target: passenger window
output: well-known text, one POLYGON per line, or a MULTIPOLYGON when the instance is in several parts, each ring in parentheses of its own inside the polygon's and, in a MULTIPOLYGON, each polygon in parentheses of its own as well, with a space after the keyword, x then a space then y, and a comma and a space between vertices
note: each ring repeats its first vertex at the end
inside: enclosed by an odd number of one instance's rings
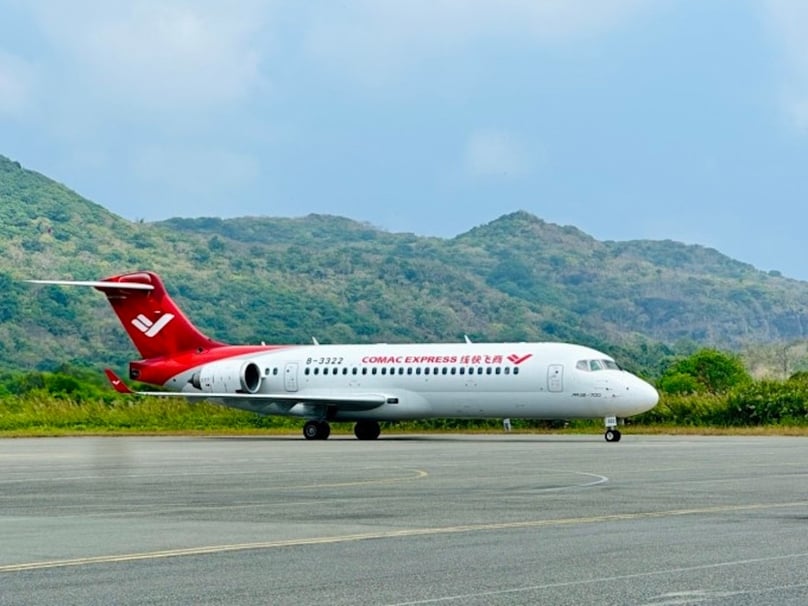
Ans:
POLYGON ((415 370, 415 374, 418 375, 422 374, 421 373, 421 368, 419 367, 418 366, 415 370))
POLYGON ((430 373, 430 368, 428 367, 427 366, 424 370, 424 374, 427 375, 431 374, 430 373))
POLYGON ((486 373, 487 375, 491 375, 493 371, 491 366, 486 368, 486 373))
POLYGON ((381 370, 381 373, 382 375, 386 375, 386 371, 387 369, 383 367, 381 370))
POLYGON ((305 368, 304 374, 307 375, 311 374, 310 373, 310 368, 305 368))
POLYGON ((453 366, 450 370, 450 373, 453 375, 455 375, 457 369, 454 367, 453 366))
POLYGON ((314 375, 318 375, 319 373, 319 368, 314 368, 314 375))
POLYGON ((442 367, 442 374, 445 375, 448 373, 448 368, 444 367, 443 369, 442 367))
POLYGON ((358 374, 358 370, 355 366, 352 370, 352 374, 355 375, 357 375, 358 374))
POLYGON ((477 374, 479 375, 483 374, 483 368, 481 367, 480 366, 477 370, 477 374))
POLYGON ((514 375, 519 374, 519 369, 518 367, 514 367, 513 372, 514 375))
POLYGON ((407 373, 408 375, 412 375, 412 371, 413 371, 412 367, 408 367, 410 368, 407 368, 407 373))
POLYGON ((362 375, 366 375, 367 373, 367 369, 368 368, 364 367, 362 369, 362 375))
POLYGON ((510 367, 505 367, 504 370, 504 374, 510 374, 510 367))
POLYGON ((501 373, 501 369, 500 367, 496 367, 495 369, 495 373, 496 375, 500 375, 501 373))
POLYGON ((378 374, 377 373, 377 368, 375 367, 374 366, 371 370, 371 374, 374 375, 378 374))
POLYGON ((464 375, 465 373, 465 367, 460 367, 459 369, 459 373, 460 375, 464 375))

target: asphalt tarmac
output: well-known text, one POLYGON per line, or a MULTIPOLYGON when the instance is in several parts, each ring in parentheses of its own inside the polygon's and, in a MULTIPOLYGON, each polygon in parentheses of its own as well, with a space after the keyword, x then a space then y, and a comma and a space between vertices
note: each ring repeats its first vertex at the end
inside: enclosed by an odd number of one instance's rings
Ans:
POLYGON ((321 442, 295 438, 76 438, 0 440, 0 604, 229 604, 316 605, 692 604, 808 604, 808 439, 763 437, 650 437, 625 434, 621 443, 606 443, 601 436, 383 436, 374 443, 339 437, 321 442))

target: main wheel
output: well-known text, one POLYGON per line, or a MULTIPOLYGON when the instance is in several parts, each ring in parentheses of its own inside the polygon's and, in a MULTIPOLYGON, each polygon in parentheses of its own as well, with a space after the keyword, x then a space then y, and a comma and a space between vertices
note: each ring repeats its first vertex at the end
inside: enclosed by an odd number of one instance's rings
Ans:
POLYGON ((319 439, 323 440, 328 438, 330 434, 330 426, 326 421, 310 420, 304 425, 303 434, 306 439, 311 440, 319 439))
POLYGON ((360 440, 376 440, 380 434, 380 426, 378 422, 365 420, 366 421, 359 421, 355 424, 354 431, 356 438, 360 440))

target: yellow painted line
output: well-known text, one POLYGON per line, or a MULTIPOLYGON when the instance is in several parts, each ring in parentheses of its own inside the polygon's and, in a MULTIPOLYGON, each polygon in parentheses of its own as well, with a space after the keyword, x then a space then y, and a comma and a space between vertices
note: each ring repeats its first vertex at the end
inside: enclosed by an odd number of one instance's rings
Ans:
POLYGON ((686 509, 612 514, 584 517, 460 525, 441 527, 404 529, 330 536, 204 546, 168 550, 23 563, 0 566, 0 573, 6 573, 80 566, 218 554, 238 551, 263 550, 279 548, 354 542, 367 540, 418 537, 478 532, 565 526, 570 525, 603 523, 704 514, 716 514, 789 508, 808 505, 808 500, 782 503, 766 503, 743 505, 733 505, 686 509))
POLYGON ((301 485, 279 486, 270 486, 274 490, 292 489, 296 490, 303 489, 348 487, 370 485, 395 483, 422 479, 430 475, 426 470, 415 469, 413 475, 402 476, 396 477, 353 481, 336 483, 301 485))

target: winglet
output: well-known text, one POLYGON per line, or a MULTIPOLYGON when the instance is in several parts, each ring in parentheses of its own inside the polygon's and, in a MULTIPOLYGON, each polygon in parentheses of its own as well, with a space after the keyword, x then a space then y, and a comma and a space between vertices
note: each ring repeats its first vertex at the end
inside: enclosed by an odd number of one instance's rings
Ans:
POLYGON ((134 394, 135 392, 130 389, 111 369, 108 368, 103 371, 115 391, 122 394, 134 394))

